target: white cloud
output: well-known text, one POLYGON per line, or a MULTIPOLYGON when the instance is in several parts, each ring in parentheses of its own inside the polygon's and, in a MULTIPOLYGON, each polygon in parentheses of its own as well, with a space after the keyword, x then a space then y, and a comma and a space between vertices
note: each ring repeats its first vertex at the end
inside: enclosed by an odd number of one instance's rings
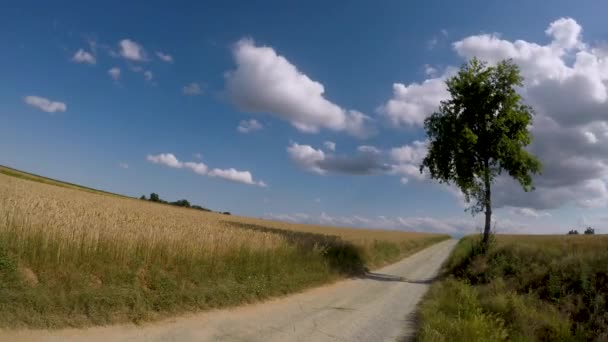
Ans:
POLYGON ((323 144, 327 150, 331 151, 335 151, 336 149, 336 143, 331 141, 325 141, 323 144))
POLYGON ((140 44, 136 42, 129 39, 124 39, 119 42, 119 55, 126 59, 139 62, 144 61, 147 59, 145 50, 140 44))
POLYGON ((322 84, 311 79, 299 70, 284 57, 277 54, 273 48, 264 46, 258 46, 250 39, 243 39, 236 43, 233 49, 234 58, 237 66, 235 70, 226 73, 226 87, 229 97, 241 110, 249 112, 269 113, 281 119, 288 121, 298 130, 309 133, 316 133, 323 129, 328 129, 336 131, 344 131, 355 136, 363 137, 370 134, 368 126, 370 118, 362 113, 354 110, 346 110, 324 98, 325 89, 322 84))
POLYGON ((400 83, 393 84, 393 98, 379 108, 380 114, 384 116, 393 127, 421 126, 425 118, 438 109, 440 101, 450 96, 445 85, 445 76, 432 78, 420 83, 414 83, 407 85, 400 83))
POLYGON ((552 44, 558 48, 569 49, 577 47, 580 48, 584 47, 580 39, 582 28, 573 18, 561 18, 549 24, 551 25, 546 29, 545 33, 553 38, 552 44))
POLYGON ((228 169, 214 169, 209 172, 209 176, 216 177, 236 182, 264 187, 268 186, 262 181, 254 181, 252 176, 249 171, 239 171, 233 168, 228 169))
POLYGON ((203 94, 203 90, 200 84, 195 82, 193 82, 183 87, 182 92, 186 95, 199 95, 203 94))
POLYGON ((319 167, 318 163, 325 159, 325 154, 322 150, 318 149, 318 150, 308 145, 301 145, 296 143, 292 143, 287 149, 288 153, 293 160, 298 164, 304 168, 310 171, 320 174, 325 174, 326 171, 319 167))
POLYGON ((24 96, 24 102, 29 105, 37 108, 45 112, 51 113, 60 112, 64 112, 68 109, 65 103, 57 101, 52 101, 46 98, 37 96, 24 96))
POLYGON ((128 169, 129 167, 128 163, 121 162, 120 164, 119 162, 119 167, 124 169, 128 169))
POLYGON ((410 145, 406 145, 399 147, 393 148, 390 150, 390 154, 391 158, 397 162, 402 163, 410 163, 420 165, 420 164, 426 155, 428 148, 428 141, 415 141, 410 145))
POLYGON ((207 165, 201 162, 185 162, 184 164, 183 162, 183 166, 190 169, 194 172, 200 175, 206 175, 208 171, 208 169, 207 165))
POLYGON ((358 215, 348 216, 333 216, 325 212, 321 212, 320 214, 316 215, 300 213, 290 214, 280 214, 266 213, 265 217, 278 220, 285 221, 320 225, 341 226, 397 230, 451 234, 467 234, 475 232, 476 224, 475 219, 451 218, 447 218, 439 219, 425 216, 405 217, 389 217, 385 216, 367 217, 358 215))
POLYGON ((72 58, 72 61, 79 63, 95 64, 96 63, 96 59, 95 58, 91 53, 84 51, 84 49, 79 49, 74 55, 72 58))
POLYGON ((153 73, 150 71, 148 70, 143 73, 143 75, 145 80, 147 81, 151 81, 153 78, 153 73))
POLYGON ((357 151, 365 153, 378 154, 382 153, 382 151, 377 148, 373 146, 367 145, 362 145, 357 147, 357 151))
POLYGON ((426 76, 432 77, 436 77, 438 73, 438 72, 437 68, 433 67, 432 65, 426 64, 424 66, 424 71, 426 76))
POLYGON ((164 52, 157 51, 156 54, 158 58, 165 62, 169 63, 173 63, 173 58, 171 55, 163 53, 164 52))
POLYGON ((161 164, 169 167, 176 168, 181 168, 185 165, 181 162, 171 153, 162 153, 158 155, 148 155, 146 159, 150 162, 157 164, 161 164))
POLYGON ((247 133, 263 129, 263 125, 256 120, 255 119, 251 119, 249 120, 244 120, 240 121, 238 127, 237 126, 237 131, 243 133, 247 133))
POLYGON ((230 181, 263 187, 268 186, 264 181, 254 181, 252 174, 248 171, 240 171, 233 168, 225 169, 221 169, 215 168, 210 170, 208 166, 201 162, 184 162, 180 161, 171 153, 162 153, 157 155, 148 155, 146 159, 152 163, 164 165, 172 168, 176 168, 180 169, 184 168, 188 169, 197 174, 203 176, 215 177, 225 179, 230 181))
POLYGON ((391 173, 402 176, 401 183, 405 185, 409 182, 409 178, 421 180, 428 176, 424 173, 420 173, 420 166, 428 150, 428 141, 415 141, 411 144, 393 148, 389 152, 390 158, 396 163, 392 165, 391 173))
POLYGON ((329 173, 338 173, 354 175, 359 175, 380 174, 389 172, 391 167, 383 161, 382 151, 372 146, 359 146, 357 153, 351 156, 346 155, 335 155, 330 153, 326 153, 320 149, 316 149, 309 145, 303 145, 293 142, 287 149, 288 154, 293 161, 305 170, 322 175, 329 173))
MULTIPOLYGON (((561 18, 550 24, 545 32, 550 38, 550 43, 542 44, 520 40, 509 41, 496 34, 483 34, 470 36, 452 44, 457 54, 467 60, 475 56, 492 64, 509 57, 519 66, 525 79, 521 92, 525 101, 535 109, 534 125, 530 128, 535 139, 528 149, 543 162, 543 174, 535 178, 536 191, 524 193, 516 183, 504 177, 499 178, 493 192, 496 206, 510 206, 528 208, 536 210, 557 208, 569 202, 584 207, 605 206, 608 202, 608 187, 605 181, 608 177, 608 83, 608 52, 601 43, 595 44, 585 43, 582 38, 583 28, 572 18, 561 18)), ((442 75, 419 83, 393 85, 394 95, 381 109, 381 113, 396 127, 420 127, 425 119, 439 106, 439 102, 449 97, 442 80, 449 76, 449 71, 442 75)))
POLYGON ((532 208, 523 207, 521 208, 514 208, 511 210, 514 215, 516 215, 530 218, 534 218, 547 217, 551 216, 550 213, 546 212, 539 211, 532 208))
POLYGON ((120 79, 121 73, 121 72, 120 68, 116 67, 112 67, 112 68, 108 70, 108 73, 112 79, 116 81, 120 79))

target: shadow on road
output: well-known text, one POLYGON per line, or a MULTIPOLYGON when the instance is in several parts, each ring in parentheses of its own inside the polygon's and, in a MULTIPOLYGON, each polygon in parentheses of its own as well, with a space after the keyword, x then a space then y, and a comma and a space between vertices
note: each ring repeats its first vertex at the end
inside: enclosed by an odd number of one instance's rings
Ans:
POLYGON ((351 243, 343 240, 338 236, 317 234, 306 232, 288 230, 266 227, 261 225, 240 223, 238 222, 224 221, 224 223, 236 228, 280 235, 290 244, 294 245, 304 252, 310 252, 321 249, 323 258, 325 258, 331 267, 341 273, 353 276, 362 276, 368 271, 364 264, 363 258, 359 249, 351 243))
POLYGON ((436 277, 431 278, 427 279, 406 279, 408 278, 393 275, 367 272, 360 278, 373 280, 377 281, 394 282, 402 282, 416 284, 430 284, 436 280, 436 277))

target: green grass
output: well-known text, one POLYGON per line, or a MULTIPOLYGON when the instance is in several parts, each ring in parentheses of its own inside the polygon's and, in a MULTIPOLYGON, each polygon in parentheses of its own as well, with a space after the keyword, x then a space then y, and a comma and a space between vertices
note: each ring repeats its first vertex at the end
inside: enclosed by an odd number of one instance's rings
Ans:
POLYGON ((421 341, 571 341, 608 340, 608 236, 498 236, 495 243, 485 255, 478 253, 478 237, 467 237, 461 240, 444 267, 445 279, 433 285, 420 308, 421 322, 417 339, 421 341))

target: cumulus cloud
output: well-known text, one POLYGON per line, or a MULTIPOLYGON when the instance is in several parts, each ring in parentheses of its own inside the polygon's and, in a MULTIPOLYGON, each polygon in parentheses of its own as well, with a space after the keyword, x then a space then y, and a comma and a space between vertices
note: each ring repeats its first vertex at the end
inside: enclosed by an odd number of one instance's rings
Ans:
POLYGON ((400 83, 393 84, 393 97, 384 104, 379 109, 380 114, 384 116, 393 127, 404 127, 421 126, 425 118, 438 109, 440 101, 446 99, 449 95, 445 85, 445 76, 425 80, 421 83, 414 83, 407 85, 400 83))
MULTIPOLYGON (((519 66, 525 79, 521 92, 526 102, 534 107, 536 114, 531 130, 535 138, 529 149, 544 164, 543 174, 535 178, 536 190, 527 194, 514 182, 506 177, 499 177, 493 193, 496 205, 529 208, 533 210, 551 209, 570 203, 585 207, 595 207, 608 205, 608 188, 605 181, 608 177, 608 83, 608 52, 602 45, 586 43, 583 39, 583 29, 573 18, 561 18, 551 23, 545 31, 550 41, 544 44, 518 40, 513 41, 501 38, 500 34, 483 34, 470 36, 453 43, 454 52, 465 59, 477 57, 492 64, 509 57, 519 66)), ((393 97, 381 107, 381 112, 395 127, 420 127, 427 116, 431 114, 448 95, 443 82, 449 72, 442 76, 407 85, 398 83, 393 86, 393 97)))
POLYGON ((287 149, 289 156, 298 164, 305 169, 318 174, 325 174, 327 170, 325 170, 319 166, 319 163, 325 159, 325 153, 319 149, 315 149, 309 145, 301 145, 296 143, 292 143, 287 149))
POLYGON ((121 72, 120 68, 116 67, 114 67, 110 69, 109 68, 108 73, 112 79, 116 81, 120 79, 121 73, 121 72))
POLYGON ((226 73, 226 89, 229 97, 236 106, 244 111, 251 112, 268 113, 289 122, 298 130, 308 133, 316 133, 323 129, 328 129, 336 131, 345 131, 354 136, 365 137, 371 133, 368 126, 371 119, 362 113, 355 110, 346 110, 328 100, 324 96, 325 90, 322 84, 311 79, 299 70, 284 57, 277 54, 273 48, 265 46, 257 46, 252 39, 242 39, 236 43, 233 49, 233 54, 236 65, 236 69, 226 73))
POLYGON ((136 42, 129 39, 124 39, 119 42, 119 55, 128 60, 139 62, 147 60, 145 49, 140 44, 136 42))
POLYGON ((335 151, 336 149, 336 143, 331 141, 325 141, 323 144, 327 150, 331 151, 335 151))
POLYGON ((72 61, 79 63, 94 64, 96 63, 96 59, 91 53, 87 52, 83 49, 79 49, 72 57, 72 61))
POLYGON ((148 155, 146 159, 150 162, 163 165, 174 168, 181 168, 183 167, 183 163, 178 160, 173 153, 162 153, 161 154, 155 155, 148 155))
POLYGON ((199 95, 203 94, 203 90, 200 84, 195 82, 193 82, 183 87, 182 90, 183 94, 192 96, 199 95))
POLYGON ((240 171, 233 168, 225 169, 221 169, 215 168, 210 170, 208 166, 201 162, 182 162, 173 153, 162 153, 157 155, 148 155, 146 158, 149 162, 162 165, 173 168, 182 169, 188 169, 197 174, 202 176, 206 176, 224 179, 229 181, 264 187, 268 186, 264 181, 255 181, 250 171, 240 171))
POLYGON ((336 173, 356 175, 364 175, 384 173, 390 170, 390 166, 384 162, 379 150, 370 146, 360 146, 355 155, 335 155, 330 153, 326 153, 320 149, 316 149, 309 145, 303 145, 293 142, 287 149, 288 154, 292 160, 306 170, 319 174, 336 173))
POLYGON ((251 119, 249 120, 244 120, 240 121, 238 127, 237 126, 237 131, 241 133, 247 133, 263 129, 263 125, 256 120, 255 119, 251 119))
POLYGON ((32 95, 32 96, 24 96, 24 102, 29 105, 33 107, 37 108, 45 112, 51 113, 60 112, 64 112, 68 109, 65 103, 57 101, 52 101, 46 98, 32 95))
POLYGON ((216 177, 224 179, 231 181, 238 182, 246 184, 255 185, 263 187, 268 186, 262 181, 254 181, 252 176, 249 171, 239 171, 233 168, 228 169, 215 169, 211 170, 208 174, 212 177, 216 177))
POLYGON ((173 58, 171 55, 163 53, 164 52, 157 51, 156 54, 159 59, 165 62, 169 63, 173 63, 173 58))
POLYGON ((428 141, 414 141, 414 143, 393 148, 389 152, 390 157, 394 162, 391 166, 391 173, 402 176, 401 181, 404 185, 408 183, 410 178, 418 180, 424 179, 427 175, 420 172, 420 166, 428 150, 428 141))

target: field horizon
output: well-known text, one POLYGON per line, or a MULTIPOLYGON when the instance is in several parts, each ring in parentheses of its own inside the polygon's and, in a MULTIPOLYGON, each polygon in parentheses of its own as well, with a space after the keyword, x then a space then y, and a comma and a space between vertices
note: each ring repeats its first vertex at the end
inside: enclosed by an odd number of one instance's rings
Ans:
POLYGON ((288 294, 343 278, 360 276, 369 270, 394 262, 450 236, 438 234, 299 224, 189 209, 127 197, 10 169, 0 174, 0 269, 0 326, 8 328, 47 328, 74 327, 154 320, 183 313, 255 302, 268 298, 288 294))

